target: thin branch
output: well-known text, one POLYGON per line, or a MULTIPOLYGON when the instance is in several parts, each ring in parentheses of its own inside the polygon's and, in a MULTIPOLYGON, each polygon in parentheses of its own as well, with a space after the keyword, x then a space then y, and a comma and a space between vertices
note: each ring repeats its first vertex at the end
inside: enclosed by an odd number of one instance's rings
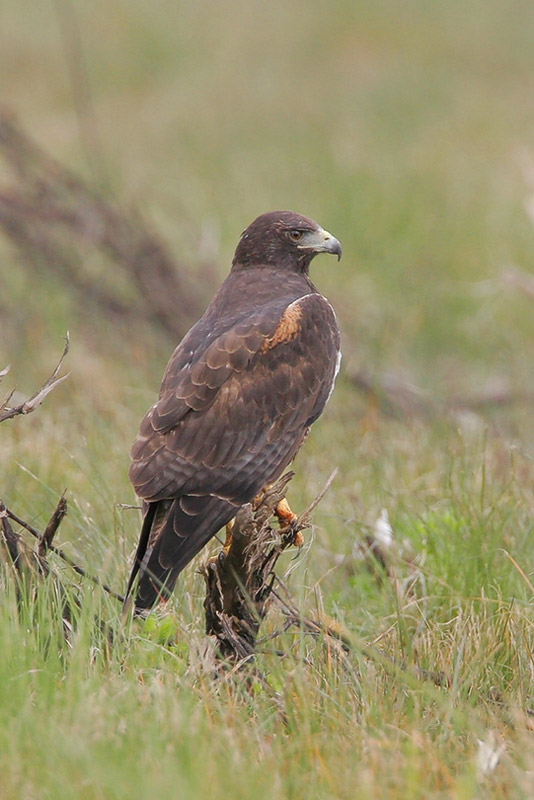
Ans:
MULTIPOLYGON (((63 376, 57 377, 69 349, 69 335, 67 331, 65 339, 65 346, 61 357, 56 367, 43 386, 26 401, 16 406, 10 408, 7 405, 13 393, 12 391, 0 406, 0 423, 19 415, 26 415, 34 411, 43 401, 49 393, 53 391, 56 387, 69 377, 70 372, 63 376)), ((5 374, 5 369, 2 374, 5 374)))
POLYGON ((8 516, 3 505, 0 500, 0 527, 2 532, 6 547, 13 565, 16 569, 20 577, 21 574, 19 541, 19 537, 13 530, 9 522, 8 516))
POLYGON ((52 543, 59 526, 67 513, 67 502, 64 492, 60 499, 56 508, 49 522, 37 544, 37 552, 40 557, 45 558, 48 550, 52 547, 52 543))
POLYGON ((299 531, 309 527, 311 515, 329 490, 339 471, 339 467, 336 467, 327 480, 323 488, 307 508, 297 518, 297 519, 292 526, 296 531, 299 531))
MULTIPOLYGON (((50 544, 48 549, 57 555, 66 563, 78 574, 86 578, 103 589, 110 596, 122 603, 124 602, 124 597, 116 592, 108 585, 95 576, 89 573, 72 559, 60 548, 54 545, 50 544)), ((3 504, 0 505, 3 511, 8 517, 26 530, 33 536, 41 542, 44 535, 12 511, 3 504)))

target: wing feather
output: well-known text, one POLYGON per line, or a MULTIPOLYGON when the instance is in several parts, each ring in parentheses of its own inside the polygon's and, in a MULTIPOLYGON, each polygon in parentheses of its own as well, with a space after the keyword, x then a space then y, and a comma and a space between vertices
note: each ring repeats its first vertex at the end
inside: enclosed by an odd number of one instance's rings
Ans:
POLYGON ((266 346, 275 336, 289 304, 277 302, 254 313, 249 322, 243 320, 210 343, 194 364, 186 364, 146 416, 132 450, 131 478, 138 494, 149 501, 175 497, 187 491, 224 493, 236 501, 248 487, 263 488, 258 484, 271 480, 278 459, 284 462, 280 469, 284 469, 293 446, 279 448, 278 439, 285 437, 300 442, 306 429, 321 411, 330 392, 335 373, 339 339, 334 313, 328 301, 319 294, 309 294, 293 302, 300 312, 298 332, 286 341, 280 338, 273 346, 266 346))

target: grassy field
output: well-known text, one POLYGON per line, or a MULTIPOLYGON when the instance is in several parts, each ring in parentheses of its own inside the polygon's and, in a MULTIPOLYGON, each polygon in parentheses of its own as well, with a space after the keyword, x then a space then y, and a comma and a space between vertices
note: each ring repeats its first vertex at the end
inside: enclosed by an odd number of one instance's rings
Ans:
MULTIPOLYGON (((9 580, 3 580, 0 631, 0 798, 106 800, 113 798, 407 798, 530 798, 534 796, 534 611, 534 424, 531 410, 534 393, 534 303, 507 277, 511 266, 534 272, 532 201, 534 177, 534 5, 516 0, 374 3, 369 0, 319 2, 113 2, 106 5, 4 1, 1 13, 0 82, 2 99, 38 143, 124 208, 136 204, 193 273, 210 257, 225 276, 239 232, 258 214, 272 208, 292 208, 316 218, 344 243, 344 259, 316 259, 312 276, 337 309, 343 333, 344 366, 330 404, 298 458, 289 500, 297 510, 306 507, 337 465, 340 474, 315 514, 315 527, 300 555, 283 557, 292 591, 303 613, 333 619, 351 642, 350 654, 341 655, 327 642, 295 630, 262 647, 257 664, 270 683, 248 691, 239 675, 215 683, 204 671, 203 583, 194 564, 186 571, 167 613, 177 636, 167 643, 159 628, 134 626, 110 644, 95 631, 95 615, 119 627, 117 606, 89 584, 82 587, 83 612, 70 646, 65 644, 52 591, 18 609, 9 580), (392 376, 423 391, 426 412, 399 409, 391 416, 351 380, 362 368, 383 382, 392 376), (359 548, 385 508, 394 534, 391 577, 373 573, 359 548), (479 406, 468 400, 497 388, 509 402, 479 406), (451 407, 453 397, 466 399, 463 410, 451 407)), ((127 479, 128 451, 140 418, 153 400, 174 341, 149 323, 123 324, 84 304, 53 272, 32 270, 6 239, 0 238, 0 365, 13 364, 1 387, 31 394, 52 370, 70 330, 69 377, 33 416, 6 421, 0 426, 0 498, 36 526, 45 524, 65 486, 71 508, 59 534, 64 548, 120 591, 124 588, 139 530, 138 512, 118 510, 118 504, 135 502, 127 479)), ((113 269, 88 247, 81 259, 92 275, 113 269)), ((0 186, 9 181, 7 164, 0 164, 0 186)), ((274 612, 264 632, 280 623, 274 612)))

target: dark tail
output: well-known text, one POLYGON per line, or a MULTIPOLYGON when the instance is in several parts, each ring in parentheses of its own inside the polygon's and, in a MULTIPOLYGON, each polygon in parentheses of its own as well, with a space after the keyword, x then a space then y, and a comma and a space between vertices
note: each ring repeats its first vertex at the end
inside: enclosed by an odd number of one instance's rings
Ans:
POLYGON ((157 503, 149 504, 145 514, 141 531, 140 538, 135 556, 134 563, 128 583, 125 595, 125 601, 128 600, 134 581, 140 569, 143 558, 147 549, 149 539, 157 503))
POLYGON ((223 526, 233 518, 237 510, 236 506, 220 498, 209 496, 185 496, 171 500, 164 500, 149 504, 143 522, 140 539, 126 593, 125 608, 137 575, 139 580, 135 595, 135 613, 141 614, 150 609, 159 601, 170 598, 180 572, 216 533, 223 526))
POLYGON ((127 586, 123 610, 127 610, 131 604, 130 596, 137 576, 140 576, 135 595, 135 615, 151 609, 158 601, 169 598, 174 588, 179 572, 172 568, 161 568, 158 557, 154 558, 154 552, 161 538, 161 531, 169 512, 173 501, 160 501, 148 504, 144 517, 138 546, 136 552, 133 566, 127 586))

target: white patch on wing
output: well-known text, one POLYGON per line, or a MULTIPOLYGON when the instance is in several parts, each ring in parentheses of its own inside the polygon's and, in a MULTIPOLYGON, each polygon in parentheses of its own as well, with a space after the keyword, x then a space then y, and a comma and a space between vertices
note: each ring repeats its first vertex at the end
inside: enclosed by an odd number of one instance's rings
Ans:
MULTIPOLYGON (((328 402, 331 396, 334 389, 335 383, 341 364, 342 359, 342 355, 341 350, 338 350, 336 357, 336 364, 333 378, 332 383, 325 403, 325 407, 328 402)), ((330 307, 332 311, 335 320, 337 325, 337 316, 333 307, 325 297, 321 295, 321 296, 330 307)))
MULTIPOLYGON (((299 304, 307 298, 312 297, 319 298, 327 304, 331 310, 337 325, 337 317, 334 309, 325 296, 318 293, 309 293, 298 298, 287 306, 286 311, 299 304)), ((341 350, 338 350, 336 357, 336 364, 331 386, 325 402, 325 407, 328 402, 332 394, 340 367, 342 358, 341 350)))
POLYGON ((336 364, 331 386, 327 397, 325 403, 325 407, 328 402, 331 396, 334 389, 336 379, 339 372, 340 367, 342 358, 341 350, 338 350, 336 358, 336 364))
POLYGON ((313 296, 313 293, 309 293, 307 294, 302 296, 298 298, 287 306, 286 311, 301 303, 304 300, 309 297, 313 296))
POLYGON ((336 379, 339 372, 342 360, 342 353, 340 349, 337 354, 336 361, 336 365, 334 377, 334 383, 336 379))

